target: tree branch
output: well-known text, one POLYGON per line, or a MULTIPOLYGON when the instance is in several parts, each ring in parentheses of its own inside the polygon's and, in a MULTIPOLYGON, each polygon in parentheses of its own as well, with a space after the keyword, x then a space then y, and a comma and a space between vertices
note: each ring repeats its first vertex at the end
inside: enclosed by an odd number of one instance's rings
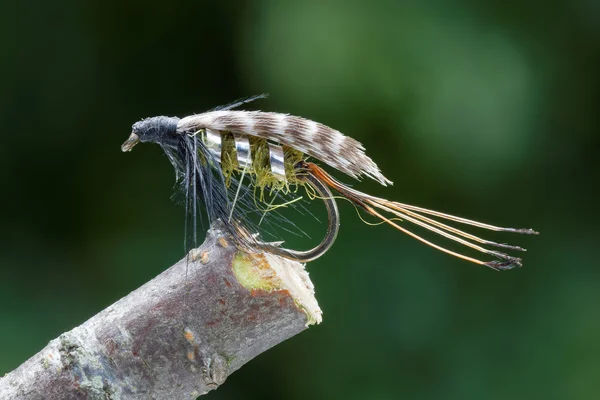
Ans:
POLYGON ((0 399, 171 399, 194 398, 218 387, 232 373, 254 357, 286 339, 304 330, 307 326, 321 321, 321 312, 314 297, 313 286, 301 264, 266 254, 250 254, 239 251, 224 236, 217 223, 209 232, 203 245, 189 253, 190 261, 182 260, 154 279, 93 317, 83 324, 51 341, 46 347, 15 370, 0 378, 0 399))

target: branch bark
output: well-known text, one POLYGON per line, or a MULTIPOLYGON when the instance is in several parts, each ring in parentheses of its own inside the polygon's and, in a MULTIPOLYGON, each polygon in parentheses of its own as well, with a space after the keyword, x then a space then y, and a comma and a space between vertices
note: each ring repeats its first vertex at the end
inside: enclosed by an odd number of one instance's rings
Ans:
POLYGON ((321 321, 321 311, 314 297, 313 287, 302 264, 266 254, 248 254, 235 249, 215 223, 202 247, 190 251, 189 262, 182 260, 146 284, 93 317, 83 324, 51 341, 46 347, 15 370, 0 378, 0 399, 177 399, 194 398, 218 387, 232 373, 254 357, 286 339, 321 321))

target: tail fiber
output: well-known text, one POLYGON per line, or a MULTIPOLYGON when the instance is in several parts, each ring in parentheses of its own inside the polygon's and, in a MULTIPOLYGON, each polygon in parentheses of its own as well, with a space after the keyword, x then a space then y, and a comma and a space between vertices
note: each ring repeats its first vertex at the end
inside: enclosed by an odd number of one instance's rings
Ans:
POLYGON ((487 249, 481 245, 518 251, 526 251, 526 249, 516 246, 493 242, 468 233, 429 217, 427 215, 454 222, 494 231, 511 232, 526 234, 539 234, 535 231, 530 229, 519 229, 498 227, 422 208, 378 198, 358 191, 341 183, 315 164, 306 162, 305 166, 308 172, 337 192, 342 196, 371 215, 404 233, 438 250, 462 259, 497 270, 506 270, 522 266, 521 258, 511 256, 500 251, 487 249), (423 238, 397 223, 397 221, 406 221, 433 232, 468 247, 498 259, 491 261, 483 261, 452 251, 423 238), (391 217, 386 217, 382 212, 391 214, 391 217))

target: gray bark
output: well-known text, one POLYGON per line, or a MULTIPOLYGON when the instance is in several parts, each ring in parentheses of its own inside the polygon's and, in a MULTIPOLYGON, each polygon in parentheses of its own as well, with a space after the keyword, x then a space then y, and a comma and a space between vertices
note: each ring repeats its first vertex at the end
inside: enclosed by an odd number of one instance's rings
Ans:
POLYGON ((321 312, 315 299, 312 285, 301 264, 266 254, 250 254, 239 251, 224 237, 217 227, 213 227, 201 247, 190 252, 189 261, 182 260, 154 279, 93 317, 83 324, 51 341, 46 347, 15 370, 0 378, 0 399, 181 399, 194 398, 218 387, 232 373, 254 357, 286 339, 304 330, 309 324, 321 322, 321 312))

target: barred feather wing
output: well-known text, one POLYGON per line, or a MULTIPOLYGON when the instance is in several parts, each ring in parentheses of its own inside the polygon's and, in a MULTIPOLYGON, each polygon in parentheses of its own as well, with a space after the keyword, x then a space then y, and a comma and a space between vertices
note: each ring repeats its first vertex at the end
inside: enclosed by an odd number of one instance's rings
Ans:
POLYGON ((222 110, 203 113, 186 117, 179 121, 177 130, 181 133, 207 129, 250 135, 274 141, 301 151, 356 179, 367 176, 386 186, 393 183, 385 177, 372 159, 365 154, 365 150, 361 143, 344 135, 336 130, 314 121, 299 117, 280 113, 253 111, 226 111, 222 110))

